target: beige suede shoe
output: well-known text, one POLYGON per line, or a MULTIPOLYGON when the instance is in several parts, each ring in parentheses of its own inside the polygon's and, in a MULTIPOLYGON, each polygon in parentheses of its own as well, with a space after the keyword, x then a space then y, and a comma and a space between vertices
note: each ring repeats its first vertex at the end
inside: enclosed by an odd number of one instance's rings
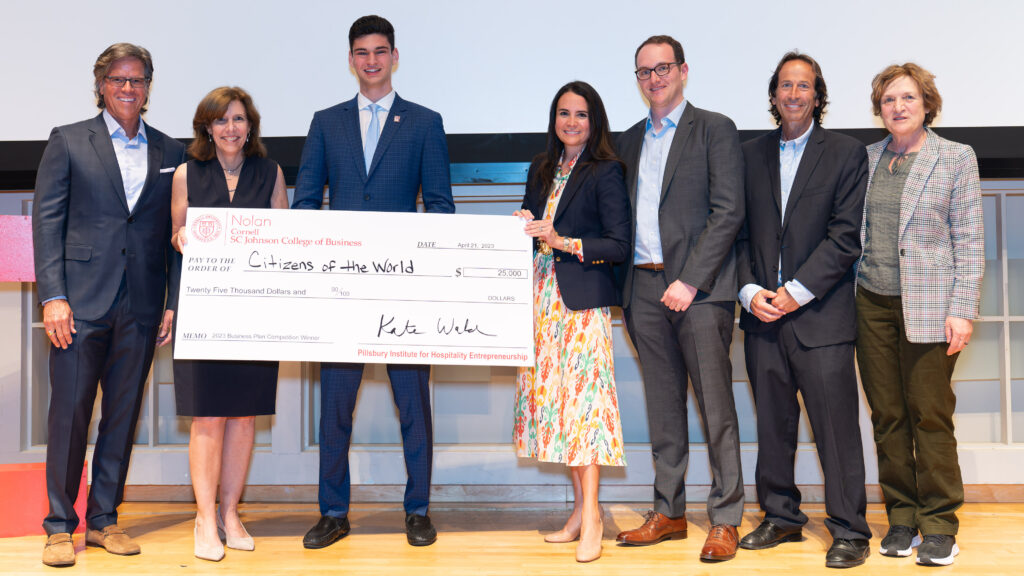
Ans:
POLYGON ((90 529, 86 531, 86 544, 89 546, 95 546, 102 547, 112 554, 125 555, 132 555, 139 554, 141 550, 138 544, 133 541, 127 534, 126 531, 115 524, 104 527, 102 530, 96 530, 90 529))
POLYGON ((44 565, 56 567, 74 566, 76 558, 71 533, 56 533, 48 537, 42 557, 42 561, 44 565))

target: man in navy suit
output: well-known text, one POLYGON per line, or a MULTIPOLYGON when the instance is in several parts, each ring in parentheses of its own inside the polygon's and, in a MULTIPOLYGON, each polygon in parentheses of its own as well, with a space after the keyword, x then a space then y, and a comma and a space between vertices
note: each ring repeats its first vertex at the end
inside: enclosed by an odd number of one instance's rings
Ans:
MULTIPOLYGON (((332 210, 415 212, 420 189, 427 212, 453 213, 447 145, 440 114, 400 98, 392 89, 391 74, 400 57, 394 43, 394 27, 380 16, 366 16, 354 21, 349 32, 349 63, 358 77, 359 94, 353 99, 316 113, 307 136, 294 194, 293 208, 320 209, 323 202, 323 186, 329 184, 329 205, 332 210)), ((352 416, 363 372, 364 364, 324 363, 321 367, 320 470, 319 487, 320 520, 302 539, 305 548, 323 548, 349 533, 350 478, 348 456, 353 421, 352 416)), ((408 543, 415 546, 431 545, 437 538, 428 514, 432 456, 432 424, 428 382, 430 366, 389 364, 388 373, 399 414, 408 479, 404 500, 408 543)))
POLYGON ((184 145, 142 122, 154 66, 148 50, 121 42, 106 48, 94 65, 96 97, 101 114, 83 122, 54 128, 38 169, 32 219, 37 289, 47 335, 52 345, 49 358, 51 393, 47 430, 46 478, 50 510, 43 524, 48 536, 42 562, 55 566, 73 565, 76 560, 71 536, 80 522, 73 508, 84 463, 89 426, 99 382, 102 386, 102 417, 93 457, 93 472, 86 513, 86 543, 121 555, 139 554, 140 548, 117 524, 117 508, 122 499, 143 391, 156 345, 170 343, 181 259, 170 245, 170 197, 173 172, 184 159, 184 145))
POLYGON ((799 540, 808 517, 800 510, 801 496, 795 482, 794 469, 800 406, 796 396, 799 390, 812 428, 824 478, 827 528, 834 539, 826 555, 827 567, 846 568, 863 564, 869 553, 870 530, 866 520, 865 474, 858 416, 859 396, 854 365, 854 343, 856 332, 853 265, 861 253, 860 232, 867 180, 868 160, 864 145, 853 138, 824 129, 820 124, 828 103, 827 87, 818 63, 808 55, 790 52, 781 59, 769 83, 770 109, 780 128, 744 144, 746 220, 737 242, 738 285, 741 304, 740 326, 745 332, 745 359, 757 410, 758 452, 756 474, 757 497, 765 514, 759 527, 741 539, 742 548, 757 550, 799 540))

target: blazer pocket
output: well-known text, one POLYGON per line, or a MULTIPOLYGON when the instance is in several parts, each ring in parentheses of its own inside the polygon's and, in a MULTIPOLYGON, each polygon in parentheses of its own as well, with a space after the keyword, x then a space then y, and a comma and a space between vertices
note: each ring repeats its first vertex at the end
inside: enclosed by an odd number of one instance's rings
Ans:
POLYGON ((811 197, 831 192, 834 188, 826 185, 810 188, 806 188, 802 194, 801 198, 811 197))
POLYGON ((69 244, 65 246, 65 260, 84 261, 89 261, 91 258, 92 247, 87 245, 69 244))

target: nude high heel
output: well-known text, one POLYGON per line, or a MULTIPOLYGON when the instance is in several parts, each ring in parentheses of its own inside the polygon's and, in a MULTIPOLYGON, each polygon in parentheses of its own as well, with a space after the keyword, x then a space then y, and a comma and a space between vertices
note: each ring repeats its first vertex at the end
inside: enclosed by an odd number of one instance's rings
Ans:
POLYGON ((598 525, 594 531, 585 531, 581 529, 580 541, 576 548, 576 558, 577 562, 584 563, 591 562, 600 558, 602 553, 603 521, 599 521, 598 525), (596 532, 596 535, 592 532, 596 532))
POLYGON ((194 556, 200 559, 216 562, 222 560, 225 555, 225 549, 219 540, 216 545, 210 544, 205 544, 200 541, 198 530, 198 517, 194 527, 194 556))
POLYGON ((245 536, 237 538, 231 536, 227 534, 224 523, 218 508, 216 513, 216 517, 218 529, 221 538, 225 539, 227 548, 245 551, 254 551, 254 540, 249 534, 240 520, 239 522, 245 535, 245 536))

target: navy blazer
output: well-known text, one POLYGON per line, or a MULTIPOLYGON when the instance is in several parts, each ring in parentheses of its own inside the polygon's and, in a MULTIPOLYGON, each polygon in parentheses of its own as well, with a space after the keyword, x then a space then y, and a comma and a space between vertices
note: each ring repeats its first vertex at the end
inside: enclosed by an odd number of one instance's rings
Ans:
POLYGON ((750 283, 774 291, 777 284, 779 259, 781 255, 783 282, 794 278, 815 295, 815 299, 777 321, 766 324, 745 310, 741 311, 740 326, 744 331, 757 332, 770 330, 784 322, 791 322, 796 336, 805 347, 816 347, 852 342, 856 336, 853 265, 861 253, 860 226, 866 192, 868 160, 864 145, 851 137, 826 130, 817 124, 811 133, 800 161, 786 206, 781 206, 781 193, 779 152, 780 128, 743 144, 746 170, 746 220, 737 242, 738 264, 738 289, 750 283))
POLYGON ((294 193, 292 208, 318 209, 322 207, 324 185, 329 184, 329 209, 364 211, 416 212, 417 197, 421 189, 426 212, 453 213, 455 208, 451 193, 449 157, 441 116, 432 110, 404 100, 396 95, 376 148, 369 175, 365 166, 357 100, 353 99, 318 112, 314 115, 304 147, 294 193))
MULTIPOLYGON (((566 237, 582 239, 584 262, 580 261, 577 256, 557 249, 553 250, 555 273, 564 303, 571 311, 610 306, 619 306, 621 302, 611 264, 625 261, 631 255, 630 234, 630 208, 621 164, 614 161, 591 161, 589 152, 585 151, 576 164, 562 193, 552 224, 558 234, 566 237)), ((539 199, 544 187, 551 187, 551 182, 535 183, 535 174, 539 167, 539 160, 535 159, 529 170, 522 208, 529 209, 535 217, 540 218, 545 210, 539 199)))
POLYGON ((32 218, 36 282, 40 302, 62 295, 67 298, 76 319, 95 320, 106 314, 112 305, 124 275, 133 313, 140 323, 150 326, 160 323, 164 307, 171 310, 176 308, 181 258, 171 245, 170 197, 174 169, 186 159, 183 144, 146 124, 148 147, 148 175, 134 209, 128 210, 122 177, 106 124, 101 114, 92 119, 53 129, 41 160, 37 176, 32 218))

